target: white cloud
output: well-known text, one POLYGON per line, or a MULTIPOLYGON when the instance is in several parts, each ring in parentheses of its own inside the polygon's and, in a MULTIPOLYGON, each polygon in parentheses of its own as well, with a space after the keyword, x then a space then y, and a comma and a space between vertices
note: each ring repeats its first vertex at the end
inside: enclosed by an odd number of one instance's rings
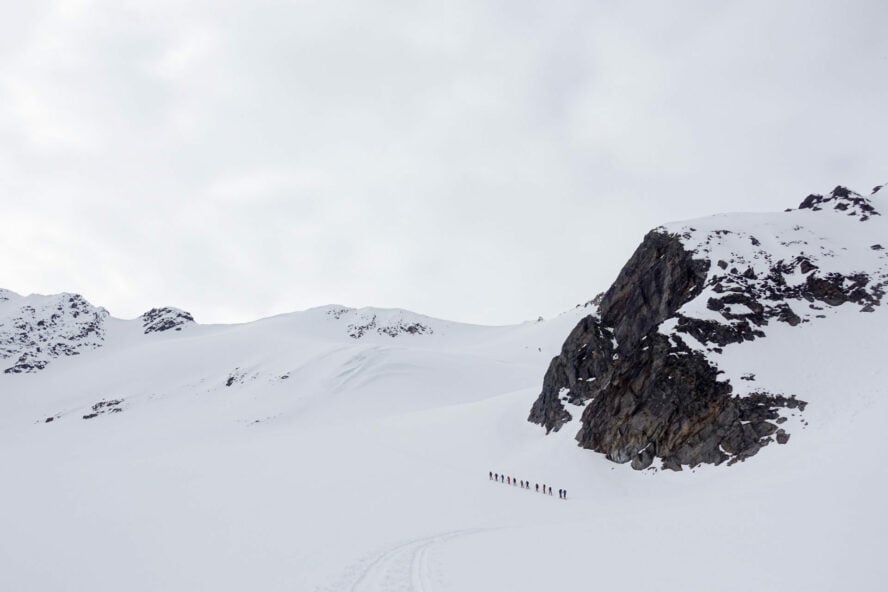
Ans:
POLYGON ((882 3, 797 2, 720 5, 706 2, 652 3, 576 2, 547 3, 453 2, 436 4, 221 2, 53 2, 13 8, 0 27, 0 223, 0 284, 22 292, 76 290, 121 316, 133 316, 156 304, 176 304, 209 321, 238 320, 331 302, 402 307, 458 319, 499 323, 553 314, 604 289, 647 229, 664 221, 728 210, 783 209, 811 192, 845 182, 863 190, 885 179, 885 70, 888 42, 880 29, 888 10, 882 3))

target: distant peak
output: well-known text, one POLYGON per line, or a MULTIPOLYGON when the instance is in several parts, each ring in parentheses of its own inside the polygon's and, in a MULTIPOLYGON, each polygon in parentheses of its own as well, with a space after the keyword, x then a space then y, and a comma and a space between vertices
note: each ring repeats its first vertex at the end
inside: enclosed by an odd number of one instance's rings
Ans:
POLYGON ((139 317, 142 321, 145 334, 170 330, 181 331, 183 325, 194 323, 194 318, 190 313, 173 307, 164 307, 160 308, 154 308, 148 311, 139 317))
MULTIPOLYGON (((850 216, 856 217, 863 222, 876 215, 882 215, 876 209, 870 199, 840 185, 835 187, 828 195, 814 194, 808 195, 799 206, 799 209, 808 209, 813 211, 830 210, 850 216)), ((873 195, 882 187, 881 186, 874 188, 873 195)))
POLYGON ((432 324, 433 319, 408 311, 400 309, 383 309, 371 307, 356 309, 335 305, 318 308, 330 319, 347 323, 346 329, 349 336, 357 340, 374 333, 382 336, 395 337, 406 334, 411 335, 435 334, 432 324))
POLYGON ((2 365, 10 364, 2 372, 9 374, 30 373, 42 370, 55 358, 78 355, 85 351, 103 346, 105 333, 104 324, 108 314, 103 308, 95 307, 80 295, 68 293, 22 297, 7 290, 0 290, 0 301, 12 301, 11 305, 5 306, 0 321, 0 360, 2 365))

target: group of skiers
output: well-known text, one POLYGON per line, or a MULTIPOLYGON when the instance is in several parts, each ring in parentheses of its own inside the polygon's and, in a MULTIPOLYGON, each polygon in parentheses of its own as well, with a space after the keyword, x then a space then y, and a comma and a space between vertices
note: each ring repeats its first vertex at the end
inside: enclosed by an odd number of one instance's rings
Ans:
MULTIPOLYGON (((489 479, 492 480, 509 485, 518 486, 524 489, 531 489, 531 485, 529 481, 516 479, 512 476, 508 476, 490 471, 489 474, 489 479)), ((544 494, 553 495, 552 487, 545 484, 534 483, 536 493, 542 492, 544 494)), ((560 499, 567 499, 567 494, 566 489, 559 489, 558 494, 560 499)))

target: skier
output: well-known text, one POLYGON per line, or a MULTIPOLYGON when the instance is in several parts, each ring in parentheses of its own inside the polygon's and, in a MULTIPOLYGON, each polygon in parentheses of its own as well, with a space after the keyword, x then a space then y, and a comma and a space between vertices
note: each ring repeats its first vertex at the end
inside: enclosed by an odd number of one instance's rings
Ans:
POLYGON ((511 479, 510 477, 506 477, 506 484, 510 484, 510 479, 511 479))
POLYGON ((563 490, 563 498, 561 498, 566 500, 566 490, 567 489, 563 490))
POLYGON ((492 480, 493 478, 493 472, 491 471, 489 471, 489 480, 492 480))
POLYGON ((560 489, 558 490, 559 498, 560 500, 562 497, 562 490, 560 489))
POLYGON ((535 485, 536 492, 539 493, 539 485, 537 482, 535 485))
POLYGON ((551 497, 552 493, 552 489, 550 485, 549 487, 548 493, 551 497))

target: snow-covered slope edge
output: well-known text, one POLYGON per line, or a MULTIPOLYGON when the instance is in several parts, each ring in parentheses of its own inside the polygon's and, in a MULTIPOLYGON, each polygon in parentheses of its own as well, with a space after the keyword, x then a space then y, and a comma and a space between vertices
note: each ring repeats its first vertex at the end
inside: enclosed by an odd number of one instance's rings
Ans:
MULTIPOLYGON (((575 328, 548 369, 541 394, 532 407, 529 420, 556 431, 582 413, 577 439, 581 446, 603 453, 610 459, 644 470, 658 457, 665 467, 680 470, 682 466, 744 460, 772 442, 787 443, 791 422, 808 404, 808 392, 786 392, 786 380, 775 386, 756 378, 759 367, 780 354, 761 344, 772 331, 817 324, 832 314, 885 314, 881 305, 888 281, 888 256, 883 246, 888 238, 888 220, 883 216, 879 186, 867 198, 840 186, 827 195, 809 195, 797 210, 771 214, 731 214, 663 226, 649 233, 601 301, 600 316, 588 316, 575 328), (767 360, 758 354, 766 349, 771 353, 767 360)), ((811 339, 811 333, 798 331, 800 338, 811 339)))

